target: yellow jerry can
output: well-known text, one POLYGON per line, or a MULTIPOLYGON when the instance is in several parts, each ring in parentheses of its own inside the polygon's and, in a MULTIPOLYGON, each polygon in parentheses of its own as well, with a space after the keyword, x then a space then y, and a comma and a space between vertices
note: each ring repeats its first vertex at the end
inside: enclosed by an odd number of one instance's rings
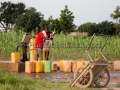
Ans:
POLYGON ((25 64, 25 72, 28 73, 33 73, 34 71, 34 62, 28 61, 26 61, 25 64))
POLYGON ((72 67, 71 69, 71 67, 72 61, 63 61, 63 71, 66 72, 71 72, 72 67))
POLYGON ((35 72, 38 72, 36 73, 41 72, 42 72, 43 68, 43 64, 42 61, 36 61, 35 64, 35 72))
POLYGON ((29 42, 30 49, 35 49, 35 38, 34 37, 30 39, 30 44, 29 42))
POLYGON ((30 61, 35 61, 35 57, 36 51, 35 49, 31 50, 30 51, 30 61))
POLYGON ((19 63, 20 61, 20 53, 18 52, 15 52, 11 53, 11 59, 12 63, 19 63))
MULTIPOLYGON (((84 65, 84 62, 82 61, 77 61, 77 68, 79 68, 79 67, 84 65)), ((82 72, 83 68, 82 70, 81 68, 79 72, 82 72)))
POLYGON ((63 60, 60 60, 60 71, 63 71, 63 60))

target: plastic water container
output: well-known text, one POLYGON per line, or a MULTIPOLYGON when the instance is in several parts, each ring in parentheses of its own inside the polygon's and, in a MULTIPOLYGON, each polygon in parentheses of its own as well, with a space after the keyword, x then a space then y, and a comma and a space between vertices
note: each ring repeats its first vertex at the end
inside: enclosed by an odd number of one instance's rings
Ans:
POLYGON ((71 67, 72 61, 63 61, 63 71, 66 72, 71 72, 71 67), (69 68, 69 69, 68 70, 68 68, 69 68))
POLYGON ((57 64, 53 64, 52 62, 52 71, 54 71, 58 70, 58 65, 57 64))
POLYGON ((30 49, 35 49, 35 37, 32 37, 30 40, 29 46, 30 44, 30 49))
POLYGON ((107 69, 110 71, 114 71, 114 61, 111 61, 112 65, 111 64, 110 68, 107 69))
POLYGON ((30 61, 35 61, 35 56, 36 52, 33 48, 33 50, 30 50, 30 61))
POLYGON ((60 60, 60 71, 64 71, 63 68, 63 60, 60 60))
POLYGON ((43 60, 42 63, 42 72, 45 72, 45 62, 47 61, 43 60))
POLYGON ((72 61, 72 72, 76 72, 75 71, 77 68, 77 61, 72 61))
POLYGON ((28 61, 26 61, 25 64, 25 71, 26 73, 30 73, 34 72, 34 62, 28 61))
MULTIPOLYGON (((79 68, 79 67, 84 65, 85 63, 82 61, 77 61, 77 68, 79 68)), ((81 68, 79 72, 82 72, 83 68, 82 70, 81 68)))
POLYGON ((46 61, 45 62, 45 73, 53 71, 52 70, 52 61, 50 60, 46 61))
POLYGON ((20 53, 18 52, 15 52, 11 53, 11 59, 12 63, 19 63, 20 61, 20 53))
POLYGON ((35 64, 35 72, 38 72, 36 73, 41 72, 42 72, 43 68, 43 64, 42 61, 36 61, 35 64))

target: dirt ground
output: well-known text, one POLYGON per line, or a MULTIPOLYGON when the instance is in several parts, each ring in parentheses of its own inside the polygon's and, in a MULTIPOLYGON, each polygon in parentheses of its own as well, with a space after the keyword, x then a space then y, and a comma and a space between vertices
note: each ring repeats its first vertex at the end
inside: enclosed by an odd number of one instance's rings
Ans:
MULTIPOLYGON (((59 71, 54 71, 51 73, 33 73, 29 74, 25 73, 20 73, 20 74, 34 78, 40 79, 43 78, 47 80, 52 80, 50 81, 56 82, 61 81, 62 82, 69 83, 68 77, 70 80, 73 80, 74 73, 67 73, 68 78, 66 77, 65 72, 61 72, 58 70, 59 71)), ((106 87, 101 90, 105 89, 106 90, 107 89, 120 90, 120 61, 114 61, 114 71, 109 71, 110 73, 110 81, 106 87)), ((58 64, 59 67, 59 62, 56 61, 52 62, 58 64)), ((86 65, 88 62, 88 61, 84 61, 86 65)))

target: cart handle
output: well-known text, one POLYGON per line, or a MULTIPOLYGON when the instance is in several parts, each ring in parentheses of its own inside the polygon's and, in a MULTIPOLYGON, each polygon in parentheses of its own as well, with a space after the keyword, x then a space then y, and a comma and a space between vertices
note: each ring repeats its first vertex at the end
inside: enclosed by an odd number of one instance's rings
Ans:
POLYGON ((100 34, 94 33, 90 41, 86 50, 87 51, 90 47, 94 37, 97 36, 106 36, 106 40, 104 45, 102 49, 103 49, 108 39, 109 35, 104 34, 100 34))
POLYGON ((108 37, 110 35, 103 34, 93 33, 97 36, 104 36, 108 37))

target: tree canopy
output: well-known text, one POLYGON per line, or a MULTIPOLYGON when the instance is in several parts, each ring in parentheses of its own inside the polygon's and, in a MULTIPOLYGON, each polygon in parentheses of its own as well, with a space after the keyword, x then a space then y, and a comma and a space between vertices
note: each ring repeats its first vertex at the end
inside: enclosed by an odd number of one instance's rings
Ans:
POLYGON ((60 19, 59 17, 60 22, 60 26, 61 30, 63 30, 64 33, 70 33, 72 31, 74 24, 73 23, 74 19, 73 12, 72 12, 68 9, 67 5, 66 5, 64 10, 61 10, 60 19))
POLYGON ((6 33, 7 31, 12 29, 14 27, 16 19, 17 19, 18 15, 20 15, 24 13, 25 11, 25 4, 20 2, 20 3, 15 4, 9 1, 7 2, 1 2, 0 13, 0 28, 4 28, 2 29, 5 30, 6 33))
POLYGON ((113 11, 115 12, 109 15, 111 16, 113 20, 116 20, 116 24, 113 26, 117 29, 116 33, 120 33, 120 6, 116 6, 116 9, 113 11))
POLYGON ((26 32, 30 32, 34 29, 35 29, 36 26, 38 26, 43 18, 43 13, 42 15, 39 11, 38 13, 35 8, 31 7, 29 8, 28 8, 24 14, 18 16, 18 19, 16 21, 16 27, 18 30, 21 29, 26 32))
POLYGON ((93 35, 94 33, 103 34, 112 35, 116 34, 116 29, 114 27, 114 23, 112 22, 110 22, 106 20, 107 21, 103 21, 97 24, 96 23, 92 23, 88 22, 80 25, 78 29, 79 32, 87 32, 89 36, 90 35, 93 35))

